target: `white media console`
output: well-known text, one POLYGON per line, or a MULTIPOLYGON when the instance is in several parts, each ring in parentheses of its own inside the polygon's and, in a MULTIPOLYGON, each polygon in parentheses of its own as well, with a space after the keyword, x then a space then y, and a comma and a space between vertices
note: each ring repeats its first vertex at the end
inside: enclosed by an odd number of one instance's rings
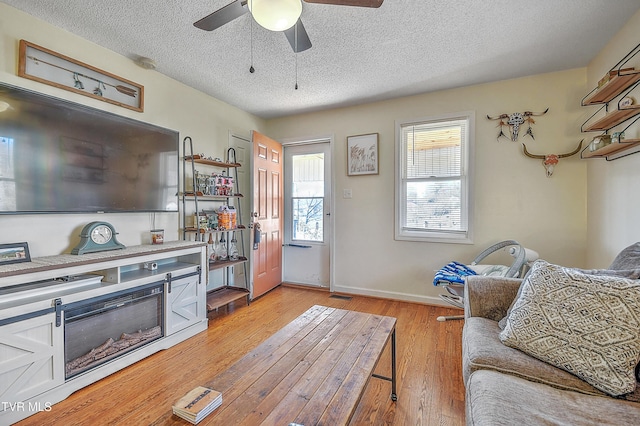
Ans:
POLYGON ((80 389, 161 350, 187 339, 207 328, 206 299, 206 243, 177 241, 156 245, 144 245, 106 252, 81 255, 64 255, 35 258, 30 262, 0 266, 0 424, 11 424, 38 412, 50 410, 52 405, 80 389))

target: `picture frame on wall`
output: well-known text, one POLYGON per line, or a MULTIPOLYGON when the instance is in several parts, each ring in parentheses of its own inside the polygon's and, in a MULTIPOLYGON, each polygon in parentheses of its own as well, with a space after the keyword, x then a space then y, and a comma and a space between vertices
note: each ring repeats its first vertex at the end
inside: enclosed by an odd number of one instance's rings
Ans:
POLYGON ((26 262, 30 262, 31 260, 27 241, 16 243, 0 244, 0 265, 12 264, 26 262))
POLYGON ((369 134, 357 135, 347 137, 347 176, 368 175, 375 175, 379 174, 378 138, 378 133, 373 133, 369 134))
POLYGON ((89 97, 138 112, 144 112, 144 87, 141 85, 113 74, 46 48, 24 40, 19 41, 19 53, 18 76, 89 97))

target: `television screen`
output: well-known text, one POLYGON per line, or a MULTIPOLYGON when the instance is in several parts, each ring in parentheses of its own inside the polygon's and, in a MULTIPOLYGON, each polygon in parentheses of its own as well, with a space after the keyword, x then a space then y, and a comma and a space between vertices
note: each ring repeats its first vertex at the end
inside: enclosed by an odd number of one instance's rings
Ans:
POLYGON ((154 212, 178 210, 178 152, 179 134, 174 131, 19 88, 0 84, 0 214, 21 213, 107 212, 154 212))

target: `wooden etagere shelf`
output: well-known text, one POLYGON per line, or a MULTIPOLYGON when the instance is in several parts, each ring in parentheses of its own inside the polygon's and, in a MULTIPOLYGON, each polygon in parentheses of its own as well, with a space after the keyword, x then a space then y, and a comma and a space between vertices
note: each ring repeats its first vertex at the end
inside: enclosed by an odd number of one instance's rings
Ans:
POLYGON ((216 167, 227 168, 236 168, 241 166, 241 163, 231 162, 227 162, 219 161, 204 159, 199 155, 195 155, 191 156, 186 156, 185 159, 187 161, 191 161, 192 157, 194 163, 207 165, 216 167))
POLYGON ((199 232, 201 234, 212 233, 216 233, 239 231, 243 231, 247 229, 244 225, 240 225, 236 227, 237 228, 223 230, 219 230, 209 229, 210 230, 199 229, 192 227, 187 227, 185 228, 185 232, 190 233, 195 233, 199 232))
POLYGON ((209 261, 209 269, 212 270, 224 268, 235 265, 241 264, 249 260, 245 257, 240 257, 236 260, 217 260, 213 262, 209 261))
MULTIPOLYGON (((230 198, 242 198, 245 196, 241 194, 227 195, 204 195, 198 194, 197 197, 198 201, 224 201, 230 198)), ((196 196, 192 192, 188 192, 183 195, 186 200, 194 200, 196 196)))
POLYGON ((206 303, 208 311, 218 310, 217 309, 239 299, 246 298, 249 304, 249 292, 245 289, 233 287, 224 287, 212 291, 207 294, 207 301, 206 303))
MULTIPOLYGON (((186 225, 186 205, 193 206, 195 217, 199 218, 205 210, 198 203, 203 202, 217 202, 222 205, 229 204, 231 200, 238 200, 244 197, 239 192, 238 169, 242 165, 236 161, 235 150, 231 147, 227 152, 226 161, 204 159, 201 155, 193 154, 193 143, 190 137, 186 137, 183 141, 183 186, 180 194, 182 202, 182 220, 183 240, 192 237, 199 241, 207 241, 206 233, 210 242, 214 234, 226 234, 226 241, 230 241, 230 237, 236 232, 241 233, 247 230, 246 226, 241 224, 241 214, 239 202, 236 206, 236 227, 232 229, 204 229, 194 226, 190 227, 186 225), (226 170, 227 176, 232 176, 231 172, 235 171, 234 185, 228 193, 233 192, 233 195, 204 195, 203 192, 197 191, 195 164, 226 170), (186 171, 189 167, 191 171, 191 188, 186 187, 187 178, 186 171)), ((239 258, 235 260, 216 260, 207 262, 208 271, 223 270, 223 284, 207 293, 207 310, 211 311, 239 299, 246 298, 247 304, 250 303, 250 289, 248 279, 248 259, 245 255, 244 238, 240 237, 238 248, 239 258), (233 268, 239 264, 244 270, 244 285, 235 282, 233 268)))

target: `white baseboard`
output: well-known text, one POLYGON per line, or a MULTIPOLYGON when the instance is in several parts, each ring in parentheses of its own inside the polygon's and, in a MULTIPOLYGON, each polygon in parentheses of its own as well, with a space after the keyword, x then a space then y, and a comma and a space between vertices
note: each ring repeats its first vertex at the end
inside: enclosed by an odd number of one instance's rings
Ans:
POLYGON ((343 293, 374 297, 380 298, 397 300, 410 302, 414 302, 432 305, 436 305, 448 307, 454 307, 446 302, 439 297, 403 293, 380 290, 375 290, 364 288, 340 286, 334 286, 333 291, 339 293, 343 293))

